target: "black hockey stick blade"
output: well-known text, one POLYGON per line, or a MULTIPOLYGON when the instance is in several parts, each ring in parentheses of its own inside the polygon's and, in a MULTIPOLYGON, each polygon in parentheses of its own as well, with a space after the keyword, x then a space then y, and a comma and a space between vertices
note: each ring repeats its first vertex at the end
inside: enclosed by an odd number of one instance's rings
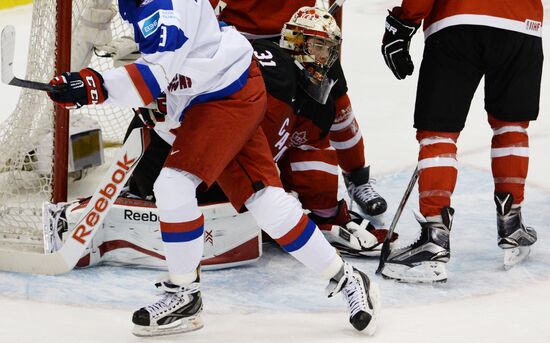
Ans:
POLYGON ((389 255, 391 251, 390 246, 391 238, 396 226, 399 219, 418 178, 418 167, 416 167, 399 205, 393 218, 389 228, 381 250, 380 259, 379 265, 376 271, 376 274, 380 274, 383 269, 389 255))
POLYGON ((342 7, 342 6, 345 1, 346 0, 336 0, 330 7, 328 11, 331 15, 334 15, 335 12, 342 7))
POLYGON ((20 79, 14 76, 13 67, 15 44, 15 28, 10 25, 3 28, 1 35, 1 74, 2 82, 9 85, 25 88, 50 92, 57 92, 62 90, 61 88, 45 83, 38 82, 20 79))

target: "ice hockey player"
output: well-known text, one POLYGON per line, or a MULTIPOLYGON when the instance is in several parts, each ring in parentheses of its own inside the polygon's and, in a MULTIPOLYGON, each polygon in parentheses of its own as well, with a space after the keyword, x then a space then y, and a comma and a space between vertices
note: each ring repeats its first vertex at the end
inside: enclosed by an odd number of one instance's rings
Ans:
POLYGON ((123 18, 132 24, 142 57, 134 63, 101 73, 88 68, 55 76, 51 83, 59 87, 61 91, 49 93, 53 101, 66 108, 77 108, 85 105, 102 104, 133 108, 147 106, 165 90, 167 98, 167 115, 164 125, 167 140, 171 138, 172 149, 154 186, 169 277, 156 285, 165 293, 160 300, 135 312, 133 318, 134 334, 141 336, 163 335, 196 330, 202 328, 199 262, 203 247, 203 217, 197 205, 195 189, 201 185, 208 186, 217 181, 236 209, 246 206, 261 227, 271 235, 284 249, 306 266, 329 280, 328 296, 341 292, 350 308, 350 321, 357 330, 374 331, 378 306, 377 289, 364 274, 342 260, 334 248, 325 239, 313 221, 303 214, 299 202, 283 190, 264 134, 259 126, 265 112, 266 100, 265 89, 258 66, 252 59, 252 48, 244 37, 231 28, 220 29, 210 3, 202 0, 190 1, 119 0, 119 9, 123 18))
MULTIPOLYGON (((286 190, 294 192, 332 245, 345 254, 361 256, 378 256, 387 230, 377 228, 355 212, 348 211, 345 199, 338 201, 338 166, 336 152, 330 146, 328 134, 336 115, 334 100, 330 95, 335 81, 331 80, 333 63, 338 59, 341 37, 341 32, 333 17, 327 11, 310 7, 303 7, 296 12, 285 25, 279 42, 262 39, 253 41, 254 54, 260 65, 268 93, 267 113, 261 125, 266 135, 275 161, 279 167, 281 179, 286 190)), ((152 195, 152 183, 160 171, 163 159, 169 154, 169 146, 160 140, 153 140, 147 152, 135 171, 130 183, 131 192, 144 197, 152 195)), ((162 120, 160 113, 151 113, 151 109, 139 109, 141 118, 150 126, 162 120)))
MULTIPOLYGON (((370 178, 370 166, 366 164, 363 138, 362 133, 353 112, 350 99, 347 93, 347 86, 344 74, 339 59, 335 60, 331 72, 332 80, 338 80, 331 93, 336 109, 336 115, 328 131, 330 144, 336 151, 337 161, 343 172, 344 180, 351 198, 354 203, 358 204, 363 213, 383 223, 382 214, 387 210, 387 203, 376 191, 373 186, 374 180, 370 178)), ((219 20, 235 27, 250 40, 261 39, 270 39, 278 43, 283 25, 302 7, 315 7, 316 0, 299 0, 289 1, 267 0, 210 0, 218 15, 219 20)))
POLYGON ((523 260, 529 253, 530 247, 538 239, 535 230, 525 225, 522 218, 521 210, 528 167, 529 149, 527 129, 530 122, 538 117, 543 54, 541 38, 543 7, 540 0, 435 1, 431 0, 403 0, 401 7, 395 7, 387 17, 382 46, 382 53, 388 66, 399 80, 413 73, 413 65, 409 52, 410 39, 424 21, 425 45, 419 77, 414 118, 420 150, 418 159, 420 212, 416 217, 422 227, 419 239, 410 246, 391 252, 382 273, 387 277, 409 282, 433 282, 447 280, 445 264, 450 258, 449 239, 454 211, 451 207, 451 197, 457 178, 457 141, 465 122, 473 95, 481 79, 485 76, 485 107, 493 134, 491 149, 491 164, 495 187, 494 194, 497 215, 498 246, 504 249, 504 267, 508 268, 523 260))

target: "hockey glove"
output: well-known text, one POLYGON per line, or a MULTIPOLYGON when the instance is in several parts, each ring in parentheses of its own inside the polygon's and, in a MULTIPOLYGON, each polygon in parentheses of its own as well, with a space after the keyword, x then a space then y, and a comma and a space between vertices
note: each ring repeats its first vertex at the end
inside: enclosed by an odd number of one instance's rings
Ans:
POLYGON ((408 75, 412 75, 414 67, 409 51, 410 42, 420 25, 403 21, 391 13, 386 17, 385 28, 385 32, 382 43, 382 53, 387 65, 399 80, 403 79, 408 75))
POLYGON ((146 127, 153 129, 158 122, 164 122, 167 110, 166 105, 166 97, 164 93, 160 93, 162 94, 156 99, 156 108, 148 108, 142 107, 134 109, 134 113, 142 120, 146 127))
POLYGON ((90 68, 86 68, 78 72, 66 72, 60 75, 55 76, 49 83, 60 90, 56 92, 48 92, 50 99, 67 109, 77 109, 85 105, 100 104, 104 102, 108 97, 108 93, 103 84, 104 82, 102 75, 90 68))

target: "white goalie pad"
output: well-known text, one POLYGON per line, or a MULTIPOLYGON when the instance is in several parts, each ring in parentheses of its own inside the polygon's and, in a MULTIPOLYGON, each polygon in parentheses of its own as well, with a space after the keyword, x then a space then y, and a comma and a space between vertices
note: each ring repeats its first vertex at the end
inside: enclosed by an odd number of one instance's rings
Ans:
MULTIPOLYGON (((122 266, 130 266, 142 268, 167 269, 163 253, 158 212, 153 202, 140 199, 129 198, 120 196, 116 201, 89 247, 78 263, 76 267, 88 267, 100 264, 122 266)), ((200 206, 205 218, 204 251, 201 265, 203 269, 222 269, 251 263, 259 259, 262 253, 261 238, 261 231, 250 213, 238 214, 229 203, 200 206)), ((71 227, 82 216, 87 200, 66 206, 50 204, 44 207, 45 247, 46 253, 58 250, 63 245, 58 233, 71 227)), ((67 236, 65 231, 61 236, 67 236)))

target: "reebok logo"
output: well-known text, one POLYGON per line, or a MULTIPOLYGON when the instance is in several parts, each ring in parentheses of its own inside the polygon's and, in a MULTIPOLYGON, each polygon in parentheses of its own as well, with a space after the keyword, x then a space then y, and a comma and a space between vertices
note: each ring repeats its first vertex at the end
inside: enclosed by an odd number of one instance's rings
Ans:
POLYGON ((204 235, 204 242, 209 244, 212 245, 214 244, 213 239, 214 241, 212 230, 206 230, 205 228, 204 235))
POLYGON ((160 217, 151 211, 147 213, 135 212, 131 210, 127 209, 125 210, 124 211, 124 219, 126 220, 135 221, 158 222, 160 217))
POLYGON ((108 206, 110 201, 114 201, 114 195, 120 190, 116 187, 122 187, 125 179, 129 171, 137 159, 129 159, 126 153, 121 160, 116 163, 117 167, 111 176, 111 181, 102 187, 99 192, 99 196, 95 202, 92 208, 80 221, 77 227, 72 233, 71 237, 83 245, 85 245, 87 237, 96 229, 96 225, 102 221, 102 216, 106 216, 105 210, 108 206))

